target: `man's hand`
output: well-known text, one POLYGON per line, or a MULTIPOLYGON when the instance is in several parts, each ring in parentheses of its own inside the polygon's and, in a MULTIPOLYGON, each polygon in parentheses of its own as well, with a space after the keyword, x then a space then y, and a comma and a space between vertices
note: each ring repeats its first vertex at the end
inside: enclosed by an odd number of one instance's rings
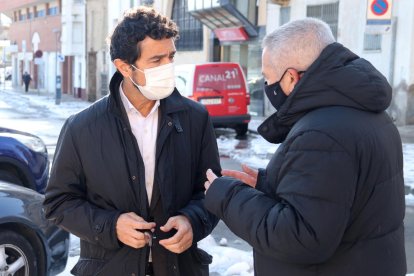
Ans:
POLYGON ((206 181, 204 185, 206 190, 205 193, 207 193, 207 191, 209 188, 211 184, 217 177, 211 169, 208 169, 206 172, 206 176, 208 180, 206 181))
POLYGON ((156 225, 154 222, 146 222, 143 218, 132 212, 129 213, 125 213, 120 215, 117 221, 116 226, 116 231, 118 240, 127 245, 134 248, 141 248, 145 246, 149 242, 150 236, 143 231, 153 231, 156 225))
POLYGON ((252 187, 255 188, 256 184, 257 184, 258 170, 255 170, 251 168, 244 164, 242 164, 242 172, 234 170, 225 170, 225 169, 221 172, 223 176, 227 176, 235 178, 252 187))
POLYGON ((183 252, 192 246, 193 238, 193 232, 191 224, 187 217, 182 215, 178 215, 170 218, 165 225, 159 228, 164 232, 168 232, 173 229, 177 230, 176 234, 168 239, 160 240, 159 244, 163 246, 168 250, 174 253, 178 254, 183 252))

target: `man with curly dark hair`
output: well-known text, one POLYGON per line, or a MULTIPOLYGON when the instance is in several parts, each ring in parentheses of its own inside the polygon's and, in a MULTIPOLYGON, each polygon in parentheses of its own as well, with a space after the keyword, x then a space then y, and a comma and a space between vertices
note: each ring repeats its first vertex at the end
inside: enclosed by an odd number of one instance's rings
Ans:
POLYGON ((60 134, 44 204, 47 218, 80 238, 81 242, 81 252, 79 261, 70 273, 77 275, 179 275, 186 276, 209 275, 208 266, 211 262, 211 256, 197 248, 197 242, 210 234, 219 220, 204 208, 204 190, 205 172, 210 166, 217 174, 221 171, 217 146, 213 128, 207 112, 203 106, 180 95, 175 88, 173 62, 176 51, 174 42, 178 37, 178 30, 174 22, 150 8, 141 7, 126 11, 109 40, 111 58, 117 70, 110 83, 110 94, 83 111, 70 117, 66 122, 60 134))

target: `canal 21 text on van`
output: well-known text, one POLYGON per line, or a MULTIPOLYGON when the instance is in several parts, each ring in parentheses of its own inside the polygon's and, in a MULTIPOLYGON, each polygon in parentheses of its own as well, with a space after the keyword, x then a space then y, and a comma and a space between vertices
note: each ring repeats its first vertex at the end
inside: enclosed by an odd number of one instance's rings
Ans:
POLYGON ((236 79, 238 75, 238 72, 236 68, 235 68, 231 70, 227 70, 222 74, 203 74, 199 75, 199 83, 213 82, 217 82, 221 81, 222 82, 232 79, 236 79))

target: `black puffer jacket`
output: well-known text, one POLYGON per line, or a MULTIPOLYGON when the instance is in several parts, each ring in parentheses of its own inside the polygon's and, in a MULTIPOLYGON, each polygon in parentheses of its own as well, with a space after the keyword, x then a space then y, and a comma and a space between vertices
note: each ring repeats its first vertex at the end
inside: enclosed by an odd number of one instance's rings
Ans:
MULTIPOLYGON (((173 236, 174 230, 166 234, 159 230, 169 217, 184 213, 190 220, 194 235, 193 247, 181 254, 175 254, 168 251, 162 256, 166 262, 161 265, 168 268, 165 275, 208 275, 208 266, 212 257, 197 248, 196 242, 209 235, 218 220, 207 212, 203 205, 204 193, 205 171, 212 166, 217 173, 221 171, 215 135, 207 112, 203 106, 182 96, 176 91, 160 103, 159 124, 156 146, 156 167, 153 186, 159 188, 159 196, 162 206, 161 213, 151 219, 145 186, 144 164, 120 99, 119 88, 123 76, 116 72, 111 81, 111 93, 85 110, 69 118, 63 127, 56 150, 53 166, 44 204, 47 218, 81 238, 81 254, 79 262, 72 271, 76 275, 144 275, 149 248, 135 249, 121 244, 117 239, 115 225, 120 213, 134 212, 148 221, 157 221, 156 237, 164 239, 173 236)), ((158 260, 156 254, 161 249, 157 239, 153 246, 153 260, 158 260)))
POLYGON ((206 196, 206 208, 224 220, 231 230, 253 246, 254 252, 255 276, 268 276, 364 276, 371 275, 394 276, 406 275, 403 220, 405 211, 402 149, 399 134, 393 123, 384 111, 390 103, 391 89, 386 80, 370 63, 354 54, 336 42, 325 48, 321 55, 310 67, 280 110, 269 118, 259 127, 259 131, 268 141, 281 144, 265 170, 260 170, 256 190, 231 178, 220 178, 213 182, 206 196))

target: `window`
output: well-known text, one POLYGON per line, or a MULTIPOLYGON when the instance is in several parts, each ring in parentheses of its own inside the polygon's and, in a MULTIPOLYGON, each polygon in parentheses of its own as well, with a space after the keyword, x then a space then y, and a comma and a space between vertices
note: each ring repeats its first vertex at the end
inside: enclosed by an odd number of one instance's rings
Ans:
MULTIPOLYGON (((253 24, 255 25, 257 24, 256 20, 257 12, 257 7, 256 3, 258 3, 257 0, 230 0, 229 2, 246 18, 253 24)), ((209 2, 211 1, 206 1, 209 2)))
POLYGON ((154 2, 153 0, 141 0, 141 4, 147 6, 153 6, 154 2))
POLYGON ((73 24, 72 41, 74 43, 81 43, 83 42, 83 38, 82 34, 83 34, 82 28, 82 24, 78 22, 74 22, 73 24))
POLYGON ((364 50, 371 51, 380 51, 381 49, 382 35, 378 34, 369 34, 365 33, 364 38, 364 50))
POLYGON ((188 7, 187 0, 175 0, 173 4, 172 18, 179 27, 179 34, 180 38, 176 42, 176 46, 177 50, 192 51, 203 50, 203 30, 201 22, 194 18, 188 11, 188 7))
POLYGON ((333 3, 320 5, 307 6, 307 17, 311 17, 316 18, 322 20, 327 23, 330 27, 335 38, 336 39, 337 39, 338 27, 338 14, 339 2, 335 2, 337 3, 333 3))
POLYGON ((49 7, 48 10, 48 15, 57 15, 59 11, 58 8, 59 7, 49 7))
POLYGON ((44 9, 42 10, 37 10, 36 13, 36 17, 42 17, 46 16, 46 13, 44 9))
POLYGON ((279 25, 282 25, 290 21, 290 8, 289 6, 287 7, 282 7, 280 8, 280 12, 279 25))

